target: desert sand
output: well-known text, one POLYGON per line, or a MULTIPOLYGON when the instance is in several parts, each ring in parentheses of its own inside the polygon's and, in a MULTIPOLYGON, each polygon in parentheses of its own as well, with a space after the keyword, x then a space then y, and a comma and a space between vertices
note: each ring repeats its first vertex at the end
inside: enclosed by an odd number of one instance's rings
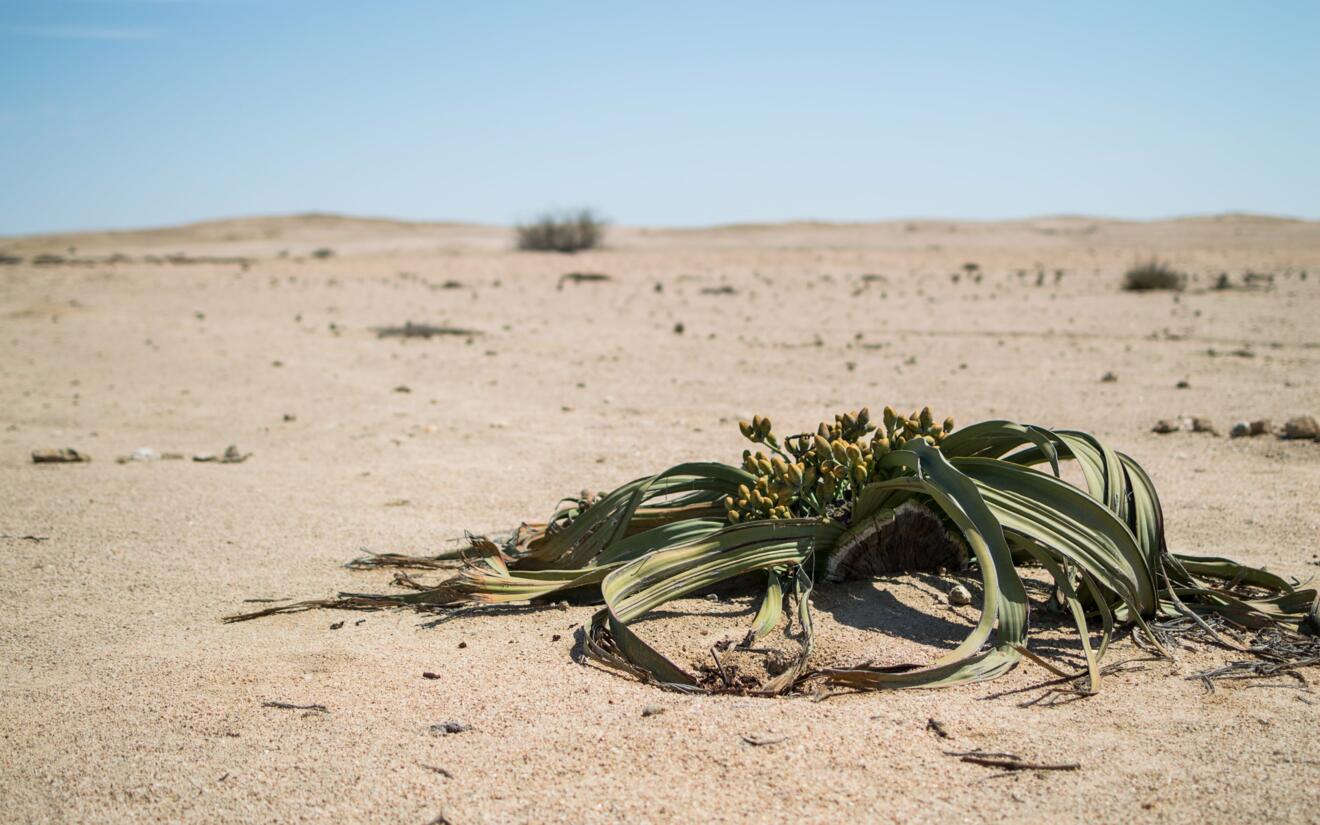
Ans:
MULTIPOLYGON (((736 461, 743 446, 735 422, 756 412, 805 429, 843 409, 930 406, 965 423, 990 417, 1089 430, 1142 461, 1162 493, 1172 550, 1229 556, 1304 580, 1320 572, 1320 443, 1226 437, 1234 419, 1320 414, 1320 223, 1227 215, 1143 223, 1072 217, 990 223, 933 221, 611 230, 607 248, 572 256, 513 252, 508 228, 309 216, 222 221, 160 230, 0 239, 0 252, 24 260, 0 267, 0 815, 11 822, 565 822, 784 821, 1315 822, 1320 815, 1319 696, 1289 678, 1221 684, 1213 693, 1188 676, 1232 659, 1199 645, 1113 675, 1092 698, 1058 702, 1040 685, 1050 674, 1027 662, 999 681, 943 690, 775 699, 673 695, 574 661, 575 633, 593 608, 508 609, 444 621, 410 612, 311 612, 225 626, 220 618, 264 599, 389 590, 389 573, 345 570, 362 551, 430 552, 461 536, 546 517, 562 495, 612 486, 688 459, 736 461), (1194 276, 1183 294, 1120 292, 1123 269, 1155 254, 1194 276), (945 755, 976 748, 1081 765, 1074 771, 1002 773, 945 755), (221 452, 231 443, 252 457, 236 464, 115 460, 145 446, 161 453, 221 452), (474 334, 407 340, 377 338, 373 328, 412 320, 469 329, 474 334), (1157 418, 1208 416, 1221 435, 1150 432, 1157 418), (90 464, 34 465, 32 449, 70 446, 93 456, 90 464), (1239 285, 1247 271, 1275 276, 1251 289, 1210 290, 1221 271, 1239 285), (609 273, 608 282, 558 284, 571 271, 609 273), (430 726, 453 719, 471 730, 441 737, 430 726), (324 705, 326 713, 265 707, 270 702, 324 705)), ((819 588, 817 662, 904 661, 954 644, 974 614, 949 608, 931 581, 906 578, 819 588)), ((684 601, 690 615, 662 617, 641 627, 691 661, 747 617, 751 601, 684 601)), ((1042 653, 1075 664, 1075 650, 1045 634, 1042 653)), ((1146 657, 1125 638, 1108 661, 1146 657)))

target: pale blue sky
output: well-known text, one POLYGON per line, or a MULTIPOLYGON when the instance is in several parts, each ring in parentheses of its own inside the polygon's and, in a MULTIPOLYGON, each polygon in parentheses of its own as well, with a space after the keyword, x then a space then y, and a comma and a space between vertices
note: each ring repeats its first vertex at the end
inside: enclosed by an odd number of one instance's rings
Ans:
POLYGON ((663 3, 335 2, 331 0, 0 0, 0 234, 164 224, 215 217, 318 210, 421 219, 510 223, 552 206, 588 205, 625 224, 686 225, 802 218, 858 220, 917 216, 987 218, 1063 213, 1148 217, 1239 210, 1320 218, 1320 3, 1171 2, 1155 3, 663 3))

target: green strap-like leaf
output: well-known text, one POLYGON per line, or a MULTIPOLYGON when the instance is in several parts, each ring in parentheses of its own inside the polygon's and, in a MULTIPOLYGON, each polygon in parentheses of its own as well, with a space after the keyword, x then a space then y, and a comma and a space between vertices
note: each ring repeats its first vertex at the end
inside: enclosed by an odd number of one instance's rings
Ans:
POLYGON ((931 687, 989 678, 1013 666, 1021 656, 1017 649, 1025 643, 1028 608, 1025 589, 1013 566, 1011 553, 999 524, 974 483, 932 447, 916 442, 885 457, 883 467, 908 469, 913 474, 873 484, 875 491, 904 490, 928 495, 962 532, 976 559, 982 575, 983 603, 979 622, 966 639, 953 650, 928 665, 899 672, 873 667, 821 670, 820 675, 831 682, 861 688, 931 687), (991 651, 982 651, 997 623, 997 643, 991 651))
MULTIPOLYGON (((830 546, 842 531, 836 523, 817 520, 799 519, 795 520, 761 521, 730 526, 704 539, 652 553, 623 565, 606 576, 601 586, 606 607, 594 616, 588 635, 587 653, 607 665, 619 666, 620 662, 661 683, 693 689, 697 680, 634 634, 629 625, 655 608, 693 592, 748 573, 786 567, 810 569, 813 554, 830 546)), ((809 577, 798 574, 799 618, 805 620, 803 652, 795 666, 800 668, 810 650, 809 577)))
POLYGON ((956 459, 956 466, 972 477, 1006 528, 1029 537, 1085 570, 1104 586, 1114 592, 1139 616, 1152 615, 1157 603, 1154 580, 1134 536, 1123 521, 1096 500, 1064 482, 1029 468, 993 459, 956 459))
POLYGON ((778 626, 783 614, 784 591, 780 573, 775 569, 766 570, 767 584, 759 607, 748 634, 752 640, 761 640, 778 626))

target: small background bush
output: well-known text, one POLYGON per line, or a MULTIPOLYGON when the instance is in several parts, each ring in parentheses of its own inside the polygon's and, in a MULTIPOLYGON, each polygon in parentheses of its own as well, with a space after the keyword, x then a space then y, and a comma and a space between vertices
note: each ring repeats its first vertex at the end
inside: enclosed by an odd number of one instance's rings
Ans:
POLYGON ((1136 264, 1124 274, 1123 289, 1131 291, 1183 290, 1187 276, 1175 270, 1166 263, 1155 258, 1136 264))
POLYGON ((559 213, 546 213, 531 223, 519 225, 516 229, 518 250, 551 251, 570 253, 598 247, 603 238, 605 222, 588 209, 559 213))

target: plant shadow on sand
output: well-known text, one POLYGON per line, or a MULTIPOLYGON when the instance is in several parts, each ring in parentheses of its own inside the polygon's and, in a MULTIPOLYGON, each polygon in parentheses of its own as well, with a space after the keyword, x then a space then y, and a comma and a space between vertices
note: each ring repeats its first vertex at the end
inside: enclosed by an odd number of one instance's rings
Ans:
MULTIPOLYGON (((889 651, 931 656, 954 648, 963 641, 975 626, 983 599, 980 581, 973 572, 948 576, 920 573, 838 583, 821 583, 813 592, 812 606, 821 620, 821 640, 828 638, 831 622, 843 628, 881 636, 897 644, 889 651), (972 604, 958 607, 947 604, 947 592, 955 584, 961 584, 972 593, 972 604)), ((1080 639, 1064 635, 1053 635, 1051 630, 1070 630, 1070 621, 1065 615, 1048 610, 1052 589, 1049 584, 1034 579, 1028 574, 1023 577, 1024 584, 1032 599, 1031 623, 1043 633, 1032 638, 1032 648, 1048 657, 1059 656, 1064 660, 1057 663, 1085 666, 1080 639), (1066 661, 1073 653, 1078 657, 1075 662, 1066 661)))

